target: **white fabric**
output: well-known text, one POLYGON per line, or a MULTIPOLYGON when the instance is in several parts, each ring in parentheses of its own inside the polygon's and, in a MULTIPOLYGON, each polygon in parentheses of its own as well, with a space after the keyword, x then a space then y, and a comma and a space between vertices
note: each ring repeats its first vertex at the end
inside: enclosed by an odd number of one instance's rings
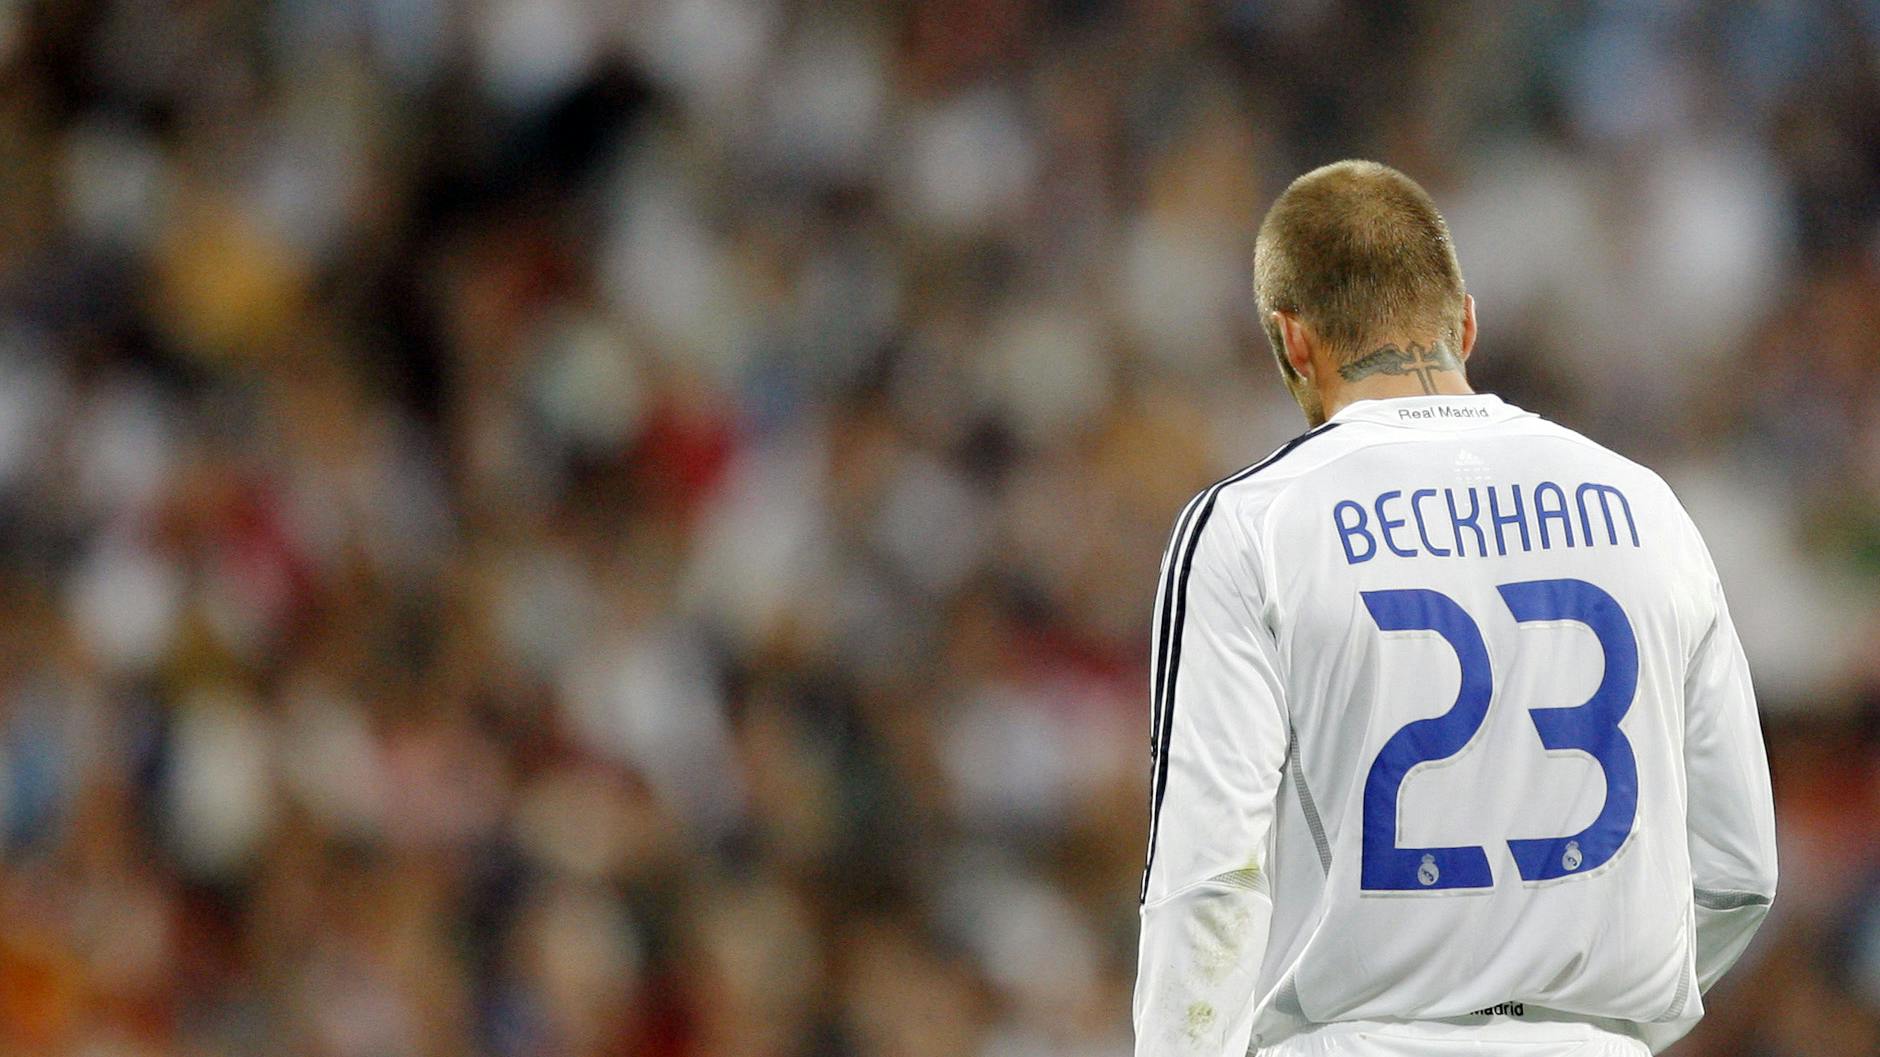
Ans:
POLYGON ((1153 814, 1135 1007, 1138 1054, 1293 1053, 1283 1043, 1328 1022, 1441 1020, 1467 1031, 1552 1019, 1597 1026, 1599 1038, 1662 1049, 1702 1016, 1701 992, 1736 960, 1766 913, 1775 884, 1774 811, 1747 667, 1706 550, 1687 514, 1657 475, 1567 430, 1484 394, 1359 402, 1256 468, 1200 494, 1179 519, 1159 586, 1155 625, 1153 814))
POLYGON ((1346 1022, 1292 1036, 1261 1052, 1265 1057, 1644 1057, 1649 1051, 1644 1042, 1587 1026, 1557 1023, 1496 1025, 1477 1027, 1454 1025, 1413 1025, 1364 1022, 1346 1022))

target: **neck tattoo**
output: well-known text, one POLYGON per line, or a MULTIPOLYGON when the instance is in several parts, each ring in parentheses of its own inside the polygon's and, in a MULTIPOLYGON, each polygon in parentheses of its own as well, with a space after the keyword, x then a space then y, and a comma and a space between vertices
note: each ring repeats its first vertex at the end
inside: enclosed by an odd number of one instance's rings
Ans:
POLYGON ((1386 344, 1340 367, 1338 372, 1349 383, 1373 375, 1415 375, 1426 394, 1436 395, 1437 390, 1433 374, 1438 371, 1461 371, 1461 360, 1439 340, 1428 347, 1412 342, 1404 349, 1394 344, 1386 344))

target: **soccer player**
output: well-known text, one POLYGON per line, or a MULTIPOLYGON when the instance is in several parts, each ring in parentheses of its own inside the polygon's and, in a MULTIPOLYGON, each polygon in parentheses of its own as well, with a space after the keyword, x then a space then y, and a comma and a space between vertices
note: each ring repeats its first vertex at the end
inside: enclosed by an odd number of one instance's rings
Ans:
POLYGON ((1712 562, 1694 524, 1658 475, 1561 426, 1470 388, 1465 376, 1477 323, 1443 219, 1418 184, 1382 164, 1349 160, 1302 175, 1269 210, 1255 245, 1255 295, 1282 375, 1313 428, 1268 457, 1204 490, 1180 513, 1162 570, 1153 631, 1152 810, 1134 1010, 1138 1055, 1612 1055, 1652 1053, 1684 1035, 1703 1013, 1702 994, 1740 955, 1770 907, 1776 872, 1770 783, 1748 671, 1712 562))

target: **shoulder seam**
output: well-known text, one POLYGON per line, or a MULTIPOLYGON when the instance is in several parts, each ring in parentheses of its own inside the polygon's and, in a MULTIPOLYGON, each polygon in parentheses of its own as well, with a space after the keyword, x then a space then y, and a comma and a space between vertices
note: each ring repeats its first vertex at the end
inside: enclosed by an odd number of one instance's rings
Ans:
POLYGON ((1569 427, 1536 415, 1535 422, 1546 427, 1558 438, 1592 448, 1613 458, 1649 476, 1671 492, 1669 485, 1655 469, 1607 446, 1569 427))

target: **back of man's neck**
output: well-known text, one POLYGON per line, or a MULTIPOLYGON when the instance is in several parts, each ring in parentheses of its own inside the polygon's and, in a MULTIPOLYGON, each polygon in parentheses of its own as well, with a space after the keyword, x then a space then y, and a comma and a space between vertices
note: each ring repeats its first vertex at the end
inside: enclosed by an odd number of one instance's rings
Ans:
POLYGON ((1333 415, 1346 406, 1362 400, 1435 395, 1465 395, 1473 393, 1464 373, 1461 359, 1446 341, 1437 340, 1427 344, 1412 342, 1380 344, 1338 366, 1333 384, 1321 387, 1326 415, 1333 415))

